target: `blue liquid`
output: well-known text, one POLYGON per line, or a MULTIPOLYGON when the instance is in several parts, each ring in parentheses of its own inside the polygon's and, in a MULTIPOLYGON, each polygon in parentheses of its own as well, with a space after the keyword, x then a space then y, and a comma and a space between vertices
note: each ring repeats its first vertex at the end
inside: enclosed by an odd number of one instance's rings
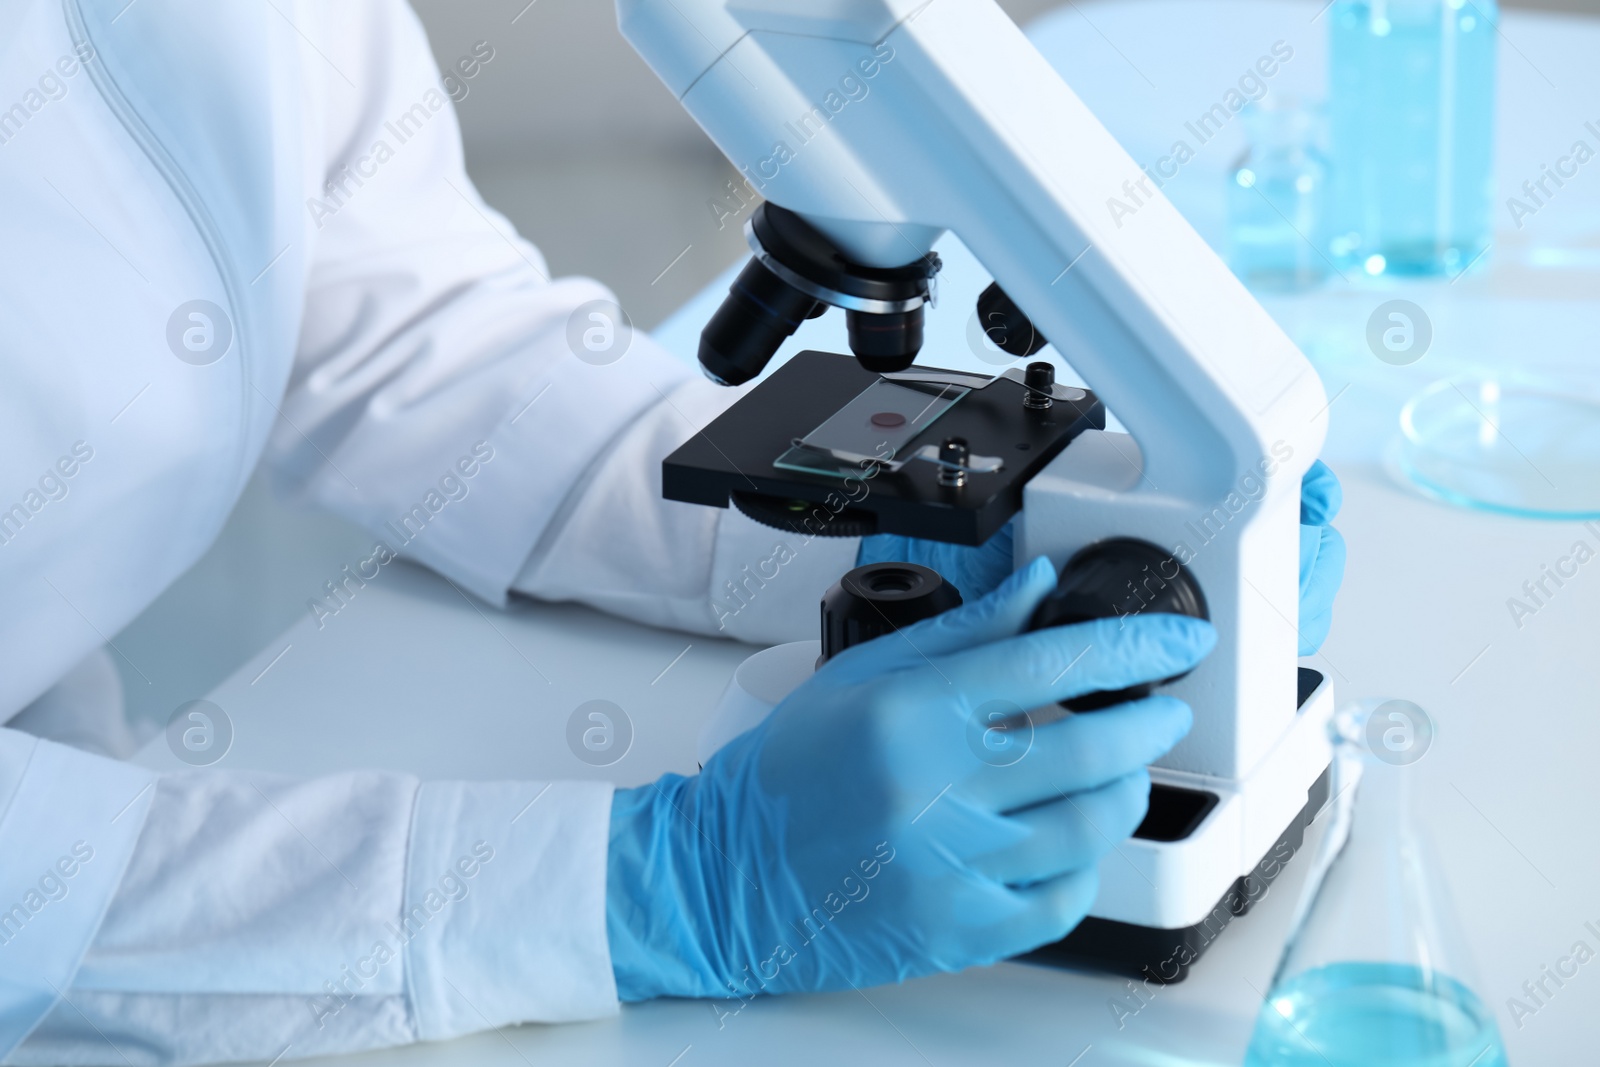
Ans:
POLYGON ((1337 0, 1330 14, 1330 129, 1334 195, 1329 246, 1336 263, 1373 274, 1454 275, 1472 264, 1489 244, 1494 193, 1492 159, 1497 8, 1493 0, 1337 0))
POLYGON ((1507 1060, 1493 1016, 1475 994, 1457 981, 1436 973, 1430 976, 1410 965, 1353 962, 1335 964, 1309 971, 1274 989, 1258 1018, 1244 1067, 1507 1067, 1507 1060))

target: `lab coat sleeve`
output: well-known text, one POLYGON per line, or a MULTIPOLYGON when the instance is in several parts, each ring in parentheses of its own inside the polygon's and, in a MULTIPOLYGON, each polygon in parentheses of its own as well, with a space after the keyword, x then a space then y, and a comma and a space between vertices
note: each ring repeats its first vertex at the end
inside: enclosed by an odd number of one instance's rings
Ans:
POLYGON ((768 644, 817 636, 817 605, 828 586, 855 565, 860 539, 829 536, 824 532, 849 499, 837 493, 833 510, 823 503, 804 519, 803 530, 785 531, 755 523, 737 511, 661 500, 661 460, 736 398, 732 390, 699 380, 686 383, 624 430, 582 486, 555 517, 513 585, 517 591, 540 598, 578 600, 642 622, 768 644))
MULTIPOLYGON (((121 882, 74 975, 56 975, 62 995, 28 1040, 5 1060, 13 1064, 174 1064, 301 1057, 439 1039, 529 1020, 554 1022, 603 1016, 617 1010, 604 921, 605 859, 611 787, 603 783, 441 782, 424 784, 400 774, 359 772, 306 781, 249 773, 184 772, 160 777, 145 795, 148 813, 121 882)), ((91 770, 134 768, 79 754, 91 770)))
POLYGON ((50 1010, 70 983, 128 866, 152 799, 153 773, 0 727, 0 1059, 17 1046, 50 1010))
MULTIPOLYGON (((540 598, 581 600, 646 622, 766 641, 813 635, 816 599, 855 559, 855 539, 816 539, 800 551, 797 537, 766 530, 735 513, 660 500, 660 461, 737 395, 698 379, 691 367, 618 319, 608 289, 586 278, 552 279, 542 255, 481 199, 465 173, 457 124, 416 18, 401 0, 364 0, 319 8, 328 63, 311 106, 320 129, 306 225, 310 264, 299 350, 267 456, 292 489, 364 525, 386 550, 409 555, 491 603, 503 603, 511 587, 540 598)), ((496 77, 492 59, 477 77, 496 77)))

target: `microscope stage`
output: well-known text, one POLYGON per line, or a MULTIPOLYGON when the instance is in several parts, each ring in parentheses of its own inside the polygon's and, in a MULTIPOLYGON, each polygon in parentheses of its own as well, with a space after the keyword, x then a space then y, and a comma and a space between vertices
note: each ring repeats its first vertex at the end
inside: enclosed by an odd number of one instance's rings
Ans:
MULTIPOLYGON (((1024 485, 1085 429, 1104 429, 1104 407, 1093 394, 1078 390, 1057 390, 1072 396, 1042 409, 1024 406, 1030 391, 1020 382, 1002 376, 980 390, 886 380, 862 367, 854 357, 807 350, 794 357, 663 461, 663 494, 667 499, 719 507, 735 506, 758 521, 794 532, 840 536, 892 533, 957 544, 981 545, 1021 509, 1024 485), (966 441, 972 469, 961 472, 964 484, 952 485, 951 468, 910 457, 951 437, 966 441), (840 454, 861 458, 836 462, 837 474, 796 468, 797 442, 816 439, 820 432, 840 454), (927 400, 904 407, 910 390, 921 389, 927 400), (998 470, 978 469, 999 460, 998 470), (893 463, 872 463, 869 456, 893 463)), ((910 372, 941 373, 919 365, 910 372)))

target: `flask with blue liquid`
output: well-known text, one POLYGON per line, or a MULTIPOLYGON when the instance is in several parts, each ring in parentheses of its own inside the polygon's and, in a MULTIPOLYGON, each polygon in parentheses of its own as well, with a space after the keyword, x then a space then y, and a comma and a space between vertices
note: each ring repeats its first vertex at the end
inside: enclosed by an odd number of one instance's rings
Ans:
POLYGON ((1329 126, 1333 176, 1329 247, 1334 263, 1373 275, 1456 275, 1478 261, 1490 242, 1494 191, 1492 143, 1498 10, 1495 0, 1335 0, 1327 15, 1330 25, 1329 126))
POLYGON ((1292 923, 1291 934, 1257 1021, 1244 1067, 1507 1067, 1507 1058, 1493 1014, 1474 990, 1467 952, 1425 834, 1411 809, 1415 748, 1391 744, 1409 725, 1406 713, 1386 711, 1397 706, 1421 712, 1408 702, 1392 701, 1342 714, 1336 724, 1332 810, 1292 923))

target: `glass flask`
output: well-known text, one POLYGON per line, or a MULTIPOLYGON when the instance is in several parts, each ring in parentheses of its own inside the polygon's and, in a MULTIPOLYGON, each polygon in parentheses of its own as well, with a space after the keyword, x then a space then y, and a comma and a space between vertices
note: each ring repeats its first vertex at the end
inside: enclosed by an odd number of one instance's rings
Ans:
POLYGON ((1498 9, 1495 0, 1334 0, 1330 15, 1329 96, 1331 159, 1334 170, 1329 249, 1337 266, 1358 268, 1370 275, 1455 275, 1472 265, 1490 244, 1494 192, 1492 142, 1498 9))
POLYGON ((1411 806, 1414 746, 1393 744, 1396 737, 1413 738, 1421 710, 1408 702, 1393 701, 1340 714, 1334 726, 1335 768, 1333 809, 1294 916, 1291 934, 1258 1017, 1244 1067, 1506 1067, 1506 1057, 1494 1016, 1468 983, 1474 980, 1439 870, 1411 806))
POLYGON ((1236 275, 1250 288, 1260 291, 1292 292, 1307 289, 1323 281, 1328 269, 1323 232, 1328 165, 1315 145, 1317 114, 1293 98, 1268 96, 1242 113, 1250 146, 1231 170, 1228 184, 1229 262, 1236 275))

